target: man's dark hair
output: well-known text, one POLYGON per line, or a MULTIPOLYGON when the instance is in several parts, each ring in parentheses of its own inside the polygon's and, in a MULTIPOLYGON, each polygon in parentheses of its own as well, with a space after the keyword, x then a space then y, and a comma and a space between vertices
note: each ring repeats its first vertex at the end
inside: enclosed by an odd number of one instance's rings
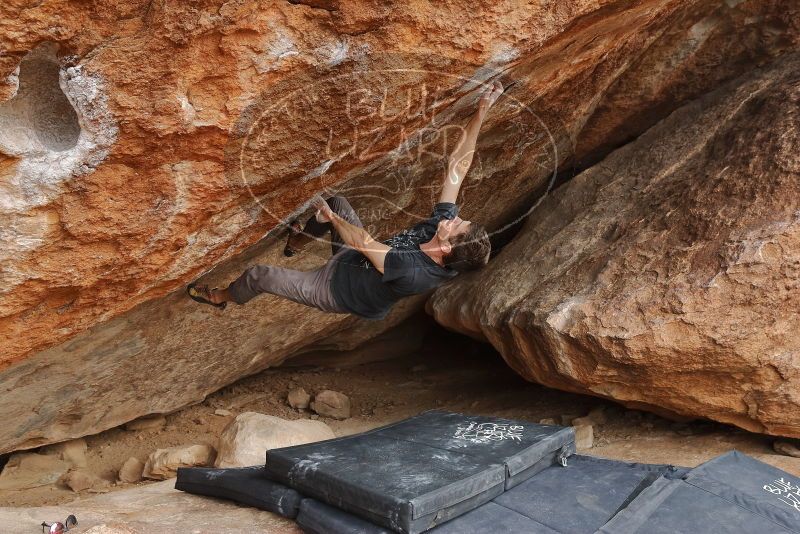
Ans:
POLYGON ((479 269, 488 263, 491 250, 491 245, 488 233, 483 226, 471 221, 469 229, 465 232, 454 237, 451 243, 452 248, 451 253, 443 258, 444 265, 460 272, 470 271, 479 269))

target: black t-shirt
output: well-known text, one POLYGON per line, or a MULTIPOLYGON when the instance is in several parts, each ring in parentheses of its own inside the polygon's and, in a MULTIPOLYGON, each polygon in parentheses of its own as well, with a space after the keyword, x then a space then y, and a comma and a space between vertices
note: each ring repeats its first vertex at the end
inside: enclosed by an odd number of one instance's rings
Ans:
POLYGON ((337 259, 338 263, 334 270, 331 285, 333 295, 338 304, 348 312, 370 319, 383 319, 397 301, 404 297, 425 292, 438 286, 457 275, 455 270, 441 266, 420 250, 420 244, 428 242, 435 236, 439 222, 443 219, 454 219, 458 212, 458 207, 453 203, 436 203, 430 218, 384 241, 391 249, 386 253, 383 276, 363 254, 352 249, 342 253, 337 259))

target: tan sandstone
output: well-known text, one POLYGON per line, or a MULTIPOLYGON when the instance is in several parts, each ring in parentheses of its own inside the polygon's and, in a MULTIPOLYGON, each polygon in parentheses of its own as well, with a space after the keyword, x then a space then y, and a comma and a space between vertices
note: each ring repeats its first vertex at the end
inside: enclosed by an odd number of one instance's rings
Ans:
POLYGON ((208 445, 192 445, 190 446, 178 446, 165 449, 159 449, 150 454, 144 466, 142 477, 159 480, 176 477, 178 467, 210 466, 215 458, 215 449, 208 445))
POLYGON ((18 453, 11 456, 0 474, 0 490, 18 490, 54 484, 71 469, 71 464, 53 455, 47 455, 32 453, 18 453))
POLYGON ((130 421, 124 425, 125 430, 132 431, 155 430, 162 430, 166 424, 166 416, 159 414, 153 414, 130 421))
POLYGON ((135 483, 139 481, 143 478, 143 473, 145 465, 142 461, 135 457, 132 457, 127 460, 124 463, 120 468, 117 476, 119 481, 125 483, 135 483))
POLYGON ((76 467, 87 467, 87 461, 86 454, 88 447, 86 440, 82 438, 59 443, 42 448, 39 452, 42 454, 57 456, 59 459, 63 460, 76 467))
POLYGON ((70 471, 62 477, 59 482, 68 487, 73 491, 77 493, 89 490, 95 492, 103 492, 108 490, 110 483, 106 480, 99 477, 85 469, 78 469, 70 471))
POLYGON ((323 422, 306 419, 290 420, 254 412, 246 412, 241 414, 225 428, 220 437, 218 447, 219 452, 215 463, 215 467, 243 467, 265 464, 267 451, 274 448, 284 447, 331 439, 336 437, 331 428, 323 422))
MULTIPOLYGON (((78 518, 79 523, 75 532, 101 534, 184 534, 188 531, 219 534, 237 534, 255 530, 261 534, 298 534, 302 532, 294 521, 269 512, 238 505, 229 501, 188 494, 174 489, 174 479, 106 494, 84 497, 69 503, 68 510, 78 518)), ((3 534, 29 534, 42 531, 40 525, 43 520, 63 520, 65 516, 65 505, 33 507, 0 507, 0 522, 3 534)))

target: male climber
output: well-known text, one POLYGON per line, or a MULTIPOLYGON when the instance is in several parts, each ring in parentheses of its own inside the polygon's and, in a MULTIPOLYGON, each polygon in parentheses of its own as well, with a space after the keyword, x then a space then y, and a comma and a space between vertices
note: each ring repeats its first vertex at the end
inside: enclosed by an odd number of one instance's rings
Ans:
MULTIPOLYGON (((496 81, 481 97, 477 109, 462 132, 455 148, 449 159, 441 194, 430 218, 382 242, 376 240, 364 228, 356 213, 344 197, 335 195, 326 201, 319 197, 312 202, 318 213, 309 219, 302 234, 320 237, 331 230, 332 256, 321 268, 307 272, 266 265, 258 265, 249 268, 225 289, 210 289, 206 286, 191 284, 187 292, 196 301, 223 308, 229 300, 241 305, 262 293, 270 293, 331 313, 350 313, 369 319, 383 319, 395 303, 404 297, 425 292, 441 285, 461 272, 478 269, 488 263, 491 247, 487 231, 477 223, 461 219, 455 202, 472 160, 479 131, 488 111, 503 92, 502 84, 496 81)), ((287 244, 286 256, 298 252, 303 245, 298 224, 287 244)))

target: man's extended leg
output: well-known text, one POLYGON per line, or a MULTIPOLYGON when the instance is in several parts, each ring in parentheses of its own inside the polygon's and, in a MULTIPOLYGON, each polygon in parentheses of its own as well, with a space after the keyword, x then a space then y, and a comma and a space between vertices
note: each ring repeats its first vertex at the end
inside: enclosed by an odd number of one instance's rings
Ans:
MULTIPOLYGON (((335 260, 329 260, 324 266, 312 271, 301 271, 266 265, 258 265, 249 268, 224 290, 208 290, 208 300, 215 303, 232 301, 242 305, 261 293, 275 294, 302 304, 318 308, 324 311, 344 313, 335 301, 330 289, 331 279, 335 265, 335 260)), ((353 225, 364 227, 355 211, 343 196, 334 196, 326 201, 335 213, 353 225)), ((313 215, 306 226, 311 225, 316 235, 324 235, 323 224, 332 232, 331 239, 332 253, 335 257, 343 245, 342 239, 329 222, 319 223, 313 215)))
POLYGON ((312 271, 301 271, 274 266, 260 265, 250 267, 224 290, 210 290, 209 298, 213 303, 232 301, 238 304, 244 304, 259 294, 266 293, 277 295, 302 304, 320 309, 327 312, 342 312, 333 297, 330 287, 330 282, 333 271, 333 265, 329 263, 320 268, 312 271))

